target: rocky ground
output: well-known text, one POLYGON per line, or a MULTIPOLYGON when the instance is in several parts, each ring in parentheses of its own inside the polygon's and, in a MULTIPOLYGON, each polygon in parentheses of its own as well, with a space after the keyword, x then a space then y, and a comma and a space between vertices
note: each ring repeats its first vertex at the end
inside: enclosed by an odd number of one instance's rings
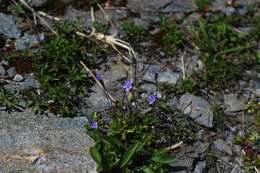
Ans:
MULTIPOLYGON (((147 102, 147 96, 156 93, 158 99, 173 110, 182 112, 196 127, 193 131, 195 137, 184 142, 182 146, 174 151, 177 159, 172 165, 172 173, 241 173, 260 172, 260 124, 259 120, 260 100, 260 73, 259 69, 260 57, 260 35, 252 41, 256 46, 246 54, 237 50, 238 54, 228 54, 225 60, 230 57, 239 70, 235 76, 221 78, 224 73, 230 74, 233 66, 213 66, 214 70, 220 68, 205 78, 204 74, 213 70, 208 68, 208 61, 203 59, 204 49, 193 39, 189 28, 194 22, 197 27, 199 18, 209 18, 217 14, 234 17, 242 16, 235 27, 237 33, 250 34, 254 26, 243 21, 260 14, 260 0, 237 0, 233 5, 223 0, 215 0, 208 6, 201 7, 195 1, 189 0, 182 1, 178 0, 118 0, 113 1, 101 1, 105 13, 97 7, 94 8, 94 16, 105 33, 130 42, 137 55, 136 78, 138 82, 137 93, 137 100, 141 102, 147 102), (162 15, 176 20, 185 36, 185 40, 173 47, 167 42, 157 41, 166 33, 170 31, 161 24, 162 15), (131 21, 136 27, 124 29, 124 21, 131 21), (235 59, 241 55, 248 58, 245 63, 235 59), (158 73, 158 80, 154 78, 154 73, 158 73), (255 10, 252 16, 250 8, 255 10)), ((58 111, 52 104, 55 100, 50 99, 43 103, 39 103, 39 108, 32 100, 32 92, 43 96, 37 101, 46 99, 43 78, 40 72, 35 72, 35 65, 31 55, 28 51, 36 52, 41 49, 41 43, 53 34, 45 26, 35 25, 30 10, 23 11, 17 6, 13 6, 11 1, 0 0, 0 102, 0 172, 94 172, 96 166, 89 153, 89 149, 93 142, 86 134, 83 125, 88 122, 92 112, 106 112, 110 107, 103 89, 93 81, 86 84, 90 87, 84 92, 83 97, 70 97, 78 107, 76 111, 68 118, 61 117, 66 110, 58 111), (43 114, 33 115, 34 110, 43 114)), ((108 46, 104 46, 107 52, 95 59, 98 63, 90 69, 102 75, 102 80, 107 89, 115 99, 121 100, 123 91, 123 80, 129 78, 130 64, 121 59, 118 53, 108 46)), ((89 4, 82 1, 60 0, 56 2, 45 0, 28 0, 29 4, 36 10, 43 11, 50 15, 69 20, 75 20, 80 17, 80 24, 86 28, 92 26, 91 10, 89 4)), ((95 57, 95 53, 87 51, 86 57, 95 57)), ((52 26, 53 20, 47 17, 46 21, 52 26)), ((148 106, 141 111, 148 111, 152 108, 148 106)), ((67 92, 58 88, 55 92, 67 92)), ((203 40, 202 35, 198 40, 203 40)))

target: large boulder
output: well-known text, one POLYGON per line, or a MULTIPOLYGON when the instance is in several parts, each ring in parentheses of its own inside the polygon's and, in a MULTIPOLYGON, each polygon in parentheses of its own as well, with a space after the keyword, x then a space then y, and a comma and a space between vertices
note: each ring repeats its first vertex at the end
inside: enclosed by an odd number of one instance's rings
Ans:
POLYGON ((43 115, 35 115, 28 111, 25 112, 9 114, 5 112, 0 112, 0 173, 4 172, 43 173, 48 173, 52 172, 59 173, 69 173, 73 172, 82 173, 95 173, 96 165, 89 152, 90 147, 93 143, 83 127, 87 120, 86 118, 64 118, 50 117, 43 115))

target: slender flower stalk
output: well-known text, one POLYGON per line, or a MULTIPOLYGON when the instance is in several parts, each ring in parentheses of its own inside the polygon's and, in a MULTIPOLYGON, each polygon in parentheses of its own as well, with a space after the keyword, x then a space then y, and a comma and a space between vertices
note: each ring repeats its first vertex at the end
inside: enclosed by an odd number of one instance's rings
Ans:
POLYGON ((128 80, 124 81, 123 87, 124 91, 124 94, 127 100, 128 107, 131 112, 131 107, 130 102, 128 96, 129 93, 130 95, 129 91, 132 91, 133 85, 133 81, 131 80, 128 80))
POLYGON ((155 102, 154 100, 155 104, 158 97, 158 73, 155 73, 155 90, 156 88, 155 95, 155 102))

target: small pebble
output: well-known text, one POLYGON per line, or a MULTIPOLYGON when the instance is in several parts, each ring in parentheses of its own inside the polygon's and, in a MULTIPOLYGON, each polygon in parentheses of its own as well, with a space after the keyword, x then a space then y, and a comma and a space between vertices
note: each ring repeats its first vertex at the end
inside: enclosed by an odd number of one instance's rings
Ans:
POLYGON ((11 67, 7 69, 7 76, 11 78, 13 78, 16 74, 16 72, 15 67, 11 67))
POLYGON ((13 81, 18 82, 20 82, 24 80, 24 77, 21 75, 20 74, 16 74, 13 79, 13 81))
POLYGON ((2 60, 0 63, 0 65, 9 66, 9 65, 8 61, 2 60))
POLYGON ((6 72, 4 67, 2 66, 0 66, 0 76, 5 76, 6 72))

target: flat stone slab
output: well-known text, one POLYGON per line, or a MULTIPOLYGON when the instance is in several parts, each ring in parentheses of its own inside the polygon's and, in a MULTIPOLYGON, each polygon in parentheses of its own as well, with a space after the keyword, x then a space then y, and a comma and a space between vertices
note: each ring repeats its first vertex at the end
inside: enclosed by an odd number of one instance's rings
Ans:
POLYGON ((180 107, 184 114, 186 114, 190 117, 196 122, 206 127, 212 128, 213 126, 213 119, 214 115, 211 109, 211 105, 204 99, 200 97, 192 95, 187 93, 188 94, 184 94, 180 99, 180 107))
POLYGON ((66 118, 50 117, 43 115, 35 115, 28 111, 24 112, 9 114, 5 112, 0 112, 0 173, 14 172, 31 173, 48 173, 52 172, 59 173, 70 173, 74 172, 81 173, 95 173, 96 165, 90 154, 89 150, 93 142, 90 137, 86 134, 86 130, 82 127, 87 123, 87 119, 83 117, 71 118, 66 118))
POLYGON ((15 18, 13 16, 4 14, 5 13, 0 13, 0 22, 1 20, 0 27, 0 33, 10 38, 14 38, 18 39, 20 37, 21 33, 21 32, 17 27, 15 23, 15 18))

